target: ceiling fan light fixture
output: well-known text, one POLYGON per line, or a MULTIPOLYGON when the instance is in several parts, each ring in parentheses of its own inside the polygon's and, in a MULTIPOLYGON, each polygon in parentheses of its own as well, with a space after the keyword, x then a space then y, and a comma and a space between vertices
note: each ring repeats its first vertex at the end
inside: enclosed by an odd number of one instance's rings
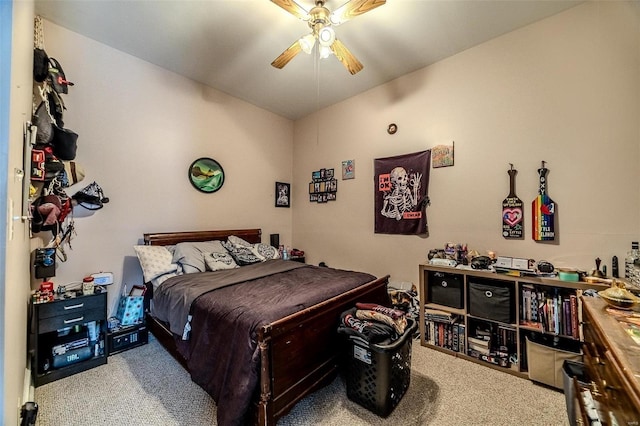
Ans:
POLYGON ((325 47, 330 47, 333 43, 335 40, 335 34, 334 30, 330 27, 328 26, 324 26, 326 27, 321 28, 319 32, 318 33, 318 38, 321 45, 325 47))
POLYGON ((321 59, 325 59, 329 57, 332 53, 331 48, 328 46, 320 45, 319 48, 319 55, 321 59))
POLYGON ((315 38, 313 34, 308 34, 299 39, 299 43, 301 47, 301 48, 305 53, 310 54, 313 50, 313 48, 315 44, 315 38))

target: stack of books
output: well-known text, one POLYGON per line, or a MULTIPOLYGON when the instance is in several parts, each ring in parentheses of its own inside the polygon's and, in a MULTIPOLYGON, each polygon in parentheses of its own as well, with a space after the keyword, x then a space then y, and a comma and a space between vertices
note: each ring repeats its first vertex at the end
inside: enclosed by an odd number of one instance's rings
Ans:
POLYGON ((470 351, 475 351, 481 354, 489 355, 491 352, 491 344, 490 340, 485 340, 482 338, 473 337, 469 336, 467 340, 468 340, 468 347, 470 351))
POLYGON ((508 367, 510 363, 509 359, 511 350, 510 347, 514 344, 515 334, 514 330, 494 325, 492 330, 488 330, 478 327, 475 331, 475 337, 470 335, 467 339, 468 343, 468 355, 486 362, 504 367, 508 367))

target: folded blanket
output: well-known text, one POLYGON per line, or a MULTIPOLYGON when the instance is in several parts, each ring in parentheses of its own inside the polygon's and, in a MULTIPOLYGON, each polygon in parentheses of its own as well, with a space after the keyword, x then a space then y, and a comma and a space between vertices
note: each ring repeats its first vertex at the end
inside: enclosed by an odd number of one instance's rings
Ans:
POLYGON ((393 327, 377 321, 364 321, 359 319, 355 316, 356 310, 352 309, 341 314, 341 326, 340 330, 348 334, 356 335, 371 343, 386 343, 398 337, 393 327))
POLYGON ((370 303, 356 303, 356 308, 362 310, 372 310, 383 314, 393 319, 398 319, 405 316, 405 314, 403 311, 391 308, 385 307, 381 305, 370 303))
POLYGON ((394 328, 396 332, 400 335, 404 334, 405 329, 407 325, 407 318, 403 315, 395 319, 382 313, 378 312, 374 310, 370 310, 356 309, 356 317, 361 320, 370 320, 380 322, 388 325, 394 328))

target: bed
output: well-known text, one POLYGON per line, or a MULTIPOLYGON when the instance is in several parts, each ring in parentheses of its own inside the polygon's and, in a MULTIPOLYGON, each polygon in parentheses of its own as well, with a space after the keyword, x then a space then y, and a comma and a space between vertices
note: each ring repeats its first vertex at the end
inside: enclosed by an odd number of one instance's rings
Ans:
MULTIPOLYGON (((244 424, 273 425, 304 397, 331 382, 338 372, 340 356, 340 341, 336 330, 340 314, 358 302, 367 302, 390 306, 387 290, 388 276, 377 278, 367 274, 301 264, 292 261, 268 260, 284 271, 209 291, 195 298, 190 307, 189 338, 185 341, 178 330, 148 306, 155 294, 160 305, 162 287, 171 288, 181 287, 186 281, 185 275, 168 279, 158 287, 147 283, 146 302, 147 326, 156 338, 189 372, 193 381, 205 389, 217 403, 218 425, 244 424), (292 302, 294 306, 275 308, 276 304, 268 295, 266 303, 257 303, 247 308, 246 298, 252 295, 254 291, 276 288, 272 293, 286 292, 285 300, 296 300, 299 283, 301 289, 321 290, 319 295, 309 295, 308 299, 292 302), (241 319, 224 324, 231 313, 240 312, 239 318, 249 317, 252 325, 244 331, 241 319), (335 285, 339 286, 349 282, 350 288, 335 294, 328 294, 335 285), (238 399, 236 394, 244 394, 239 405, 229 400, 238 399), (234 294, 242 294, 241 302, 233 301, 234 294), (247 354, 242 355, 246 346, 250 346, 247 354), (222 347, 228 347, 228 352, 224 354, 222 347), (216 309, 227 309, 223 314, 216 309), (224 305, 238 303, 237 307, 224 305), (227 337, 230 327, 234 331, 227 337), (248 396, 248 405, 243 402, 248 396), (272 305, 273 311, 266 310, 272 305)), ((170 246, 185 242, 225 241, 232 235, 252 244, 261 244, 261 229, 238 229, 215 231, 144 233, 144 244, 151 246, 170 246)), ((189 274, 189 283, 206 276, 207 272, 200 274, 189 274)), ((237 268, 248 271, 254 265, 237 268)), ((213 277, 218 272, 208 273, 213 277)))

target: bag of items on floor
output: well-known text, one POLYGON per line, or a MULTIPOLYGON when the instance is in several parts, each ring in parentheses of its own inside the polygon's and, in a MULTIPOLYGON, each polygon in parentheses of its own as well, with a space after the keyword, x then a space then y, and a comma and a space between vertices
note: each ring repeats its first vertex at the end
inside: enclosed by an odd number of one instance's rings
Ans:
POLYGON ((341 336, 342 371, 345 378, 348 398, 378 415, 386 418, 397 405, 409 387, 410 381, 412 336, 417 328, 417 322, 400 310, 369 303, 356 303, 356 307, 348 310, 341 314, 338 332, 341 336))

